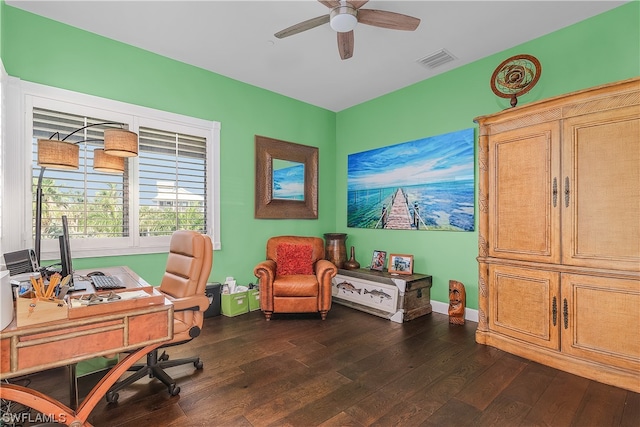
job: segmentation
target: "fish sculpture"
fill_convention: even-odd
[[[352,284],[346,281],[344,281],[338,284],[337,283],[337,288],[342,290],[346,292],[347,291],[351,292],[352,293],[356,293],[361,294],[362,289],[358,289]],[[366,294],[366,289],[365,292]]]
[[[393,297],[392,296],[386,293],[381,290],[375,290],[369,291],[365,289],[364,292],[365,296],[367,293],[374,297],[380,297],[381,299],[386,298],[386,299],[390,299]]]

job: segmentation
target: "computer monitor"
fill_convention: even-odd
[[[70,288],[69,291],[86,290],[86,285],[82,285],[76,281],[73,280],[73,274],[74,272],[72,264],[72,258],[70,245],[68,224],[67,215],[62,215],[62,224],[63,234],[59,238],[61,266],[61,274],[63,278],[71,274],[71,279],[69,283]]]
[[[72,259],[69,238],[68,223],[67,216],[63,214],[62,219],[62,224],[63,234],[59,236],[60,255],[61,263],[61,273],[62,277],[66,277],[68,275],[73,275]]]

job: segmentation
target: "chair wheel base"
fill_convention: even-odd
[[[117,403],[117,402],[119,398],[119,394],[116,392],[112,392],[110,391],[106,393],[106,399],[108,403]]]
[[[170,386],[169,387],[169,394],[172,396],[177,396],[180,392],[181,391],[180,387],[174,384]]]
[[[202,370],[203,368],[203,362],[201,360],[197,360],[199,361],[194,362],[194,367],[199,370]]]

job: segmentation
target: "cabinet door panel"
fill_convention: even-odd
[[[490,164],[489,187],[490,211],[494,217],[489,226],[489,256],[554,263],[560,261],[559,240],[559,197],[553,190],[558,188],[559,158],[559,123],[542,124],[499,134],[492,137],[489,149]]]
[[[640,271],[640,107],[636,106],[580,116],[565,120],[563,134],[563,192],[568,190],[568,200],[563,200],[563,263],[571,265]]]
[[[559,349],[559,330],[558,326],[559,318],[559,274],[553,272],[508,266],[496,265],[490,265],[489,269],[490,285],[490,323],[491,329],[508,336],[516,338],[551,349]]]
[[[634,370],[640,376],[640,281],[571,274],[562,274],[562,289],[563,307],[566,301],[568,319],[566,323],[563,312],[562,332],[562,352],[582,358]]]

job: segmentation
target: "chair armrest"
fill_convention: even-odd
[[[316,262],[315,269],[315,273],[319,281],[322,281],[323,276],[327,275],[329,276],[329,280],[334,277],[337,273],[337,267],[331,262],[327,260],[321,259]]]
[[[257,278],[261,279],[259,283],[271,283],[275,279],[276,273],[276,264],[274,260],[269,259],[264,261],[263,261],[256,265],[254,269],[254,274]]]
[[[273,298],[273,284],[276,274],[276,261],[269,259],[261,262],[254,267],[254,275],[259,279],[260,293],[260,308],[265,312],[273,312],[274,307]]]
[[[176,298],[166,295],[167,298],[173,303],[174,307],[174,312],[185,311],[187,310],[204,312],[208,309],[210,304],[207,296],[203,294],[204,295],[198,295],[180,298]]]
[[[320,311],[326,311],[330,309],[332,300],[332,278],[336,276],[337,272],[337,267],[330,261],[322,259],[317,261],[315,265],[315,271],[319,286],[319,297],[318,306]]]

